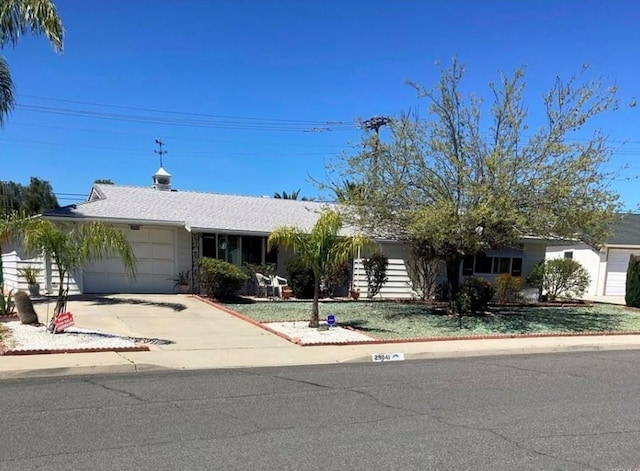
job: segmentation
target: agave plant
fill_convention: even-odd
[[[12,314],[14,311],[13,290],[10,290],[5,296],[4,288],[0,287],[0,315],[3,316]]]

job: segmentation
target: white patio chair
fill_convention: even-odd
[[[282,287],[288,285],[288,280],[282,277],[276,275],[271,277],[272,285],[274,293],[274,295],[278,297],[282,297]]]
[[[268,297],[273,296],[274,292],[274,287],[272,279],[260,273],[255,273],[255,275],[258,287],[258,296],[265,295],[262,297]]]

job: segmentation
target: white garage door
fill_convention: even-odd
[[[626,289],[626,275],[631,254],[640,255],[640,251],[624,250],[611,249],[608,254],[606,280],[605,291],[604,295],[617,296],[624,296]]]
[[[121,261],[117,259],[109,259],[87,266],[84,271],[83,282],[83,292],[89,293],[173,293],[173,282],[169,279],[174,276],[175,230],[142,227],[138,230],[125,229],[137,260],[136,271],[136,277],[133,281],[125,274],[124,267]]]

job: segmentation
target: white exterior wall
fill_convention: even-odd
[[[585,292],[586,295],[598,295],[604,293],[604,288],[606,269],[606,263],[605,254],[597,251],[585,244],[548,246],[546,250],[545,259],[548,260],[552,259],[565,258],[565,252],[573,252],[573,260],[577,261],[587,270],[591,277],[589,286]]]
[[[380,245],[380,249],[388,259],[388,263],[387,274],[388,280],[382,287],[376,298],[412,298],[412,287],[406,263],[408,253],[405,247],[401,243],[385,242]],[[353,270],[353,288],[359,290],[361,298],[366,298],[368,285],[365,271],[362,265],[362,259],[355,259]],[[369,254],[361,254],[365,256]]]
[[[522,251],[523,261],[522,272],[522,276],[525,277],[529,276],[533,269],[537,264],[545,259],[545,253],[546,245],[542,243],[524,243]]]
[[[177,270],[176,275],[180,272],[188,270],[192,270],[192,256],[191,237],[191,233],[185,230],[179,228],[177,231],[176,256],[176,262]]]
[[[59,274],[57,267],[54,263],[48,264],[44,264],[47,268],[47,276],[41,284],[41,290],[44,292],[48,292],[51,294],[57,294],[60,285]],[[81,275],[72,273],[68,281],[69,294],[78,294],[82,293],[82,289],[81,284],[77,281],[83,279]],[[64,288],[67,289],[67,278],[65,275]]]
[[[389,265],[387,271],[388,281],[382,288],[376,298],[411,298],[417,295],[412,289],[412,284],[408,268],[409,250],[403,244],[391,242],[383,242],[380,249],[389,258]],[[526,277],[533,269],[536,264],[545,259],[545,243],[537,242],[524,242],[521,249],[499,249],[487,251],[485,255],[493,257],[502,257],[523,258],[522,276]],[[360,290],[361,298],[367,296],[367,282],[366,275],[362,266],[362,260],[356,259],[354,263],[353,286]],[[473,276],[485,279],[491,283],[495,283],[496,274],[474,274]],[[460,270],[460,277],[462,281],[462,264]],[[443,272],[443,280],[445,275]]]
[[[4,283],[4,287],[8,289],[18,289],[18,276],[17,272],[18,268],[18,264],[20,260],[17,252],[12,244],[5,244],[1,247],[3,251],[2,256],[2,266]]]
[[[19,270],[30,266],[41,270],[36,281],[40,284],[41,293],[45,294],[48,292],[52,294],[57,293],[58,285],[58,273],[56,264],[46,263],[42,257],[28,257],[23,249],[13,244],[4,244],[2,253],[4,282],[5,288],[28,291],[28,284],[24,278],[19,275]],[[69,290],[70,294],[76,294],[80,292],[73,276],[72,276],[69,283]]]

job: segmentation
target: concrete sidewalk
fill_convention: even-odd
[[[166,345],[153,345],[150,352],[114,352],[11,356],[0,357],[0,378],[78,374],[97,374],[169,369],[205,369],[327,364],[346,362],[370,361],[373,353],[404,353],[406,359],[418,359],[572,351],[622,349],[640,349],[640,336],[628,335],[614,336],[562,337],[438,341],[369,345],[321,346],[301,347],[191,297],[163,295],[128,296],[120,295],[71,301],[70,310],[75,314],[77,326],[130,336],[168,340],[174,343]],[[37,308],[42,319],[46,318],[46,304],[39,304]]]

